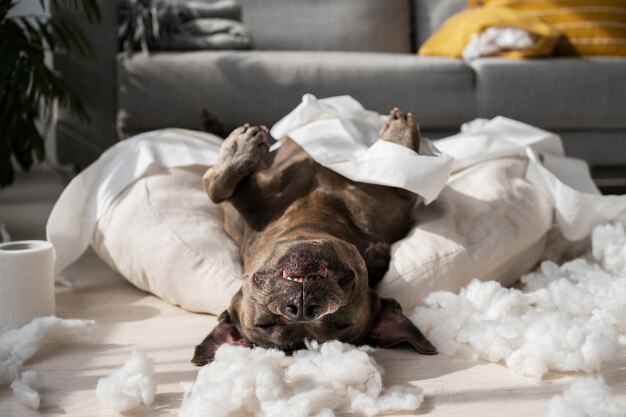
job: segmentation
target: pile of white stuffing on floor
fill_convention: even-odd
[[[626,417],[626,407],[616,403],[610,396],[612,391],[603,378],[588,377],[578,379],[561,394],[553,397],[550,401],[546,417]]]
[[[121,413],[130,411],[142,405],[150,406],[154,400],[156,393],[156,383],[154,379],[153,361],[142,352],[138,351],[133,351],[129,359],[125,362],[123,366],[110,375],[99,379],[96,389],[96,398],[109,408]]]
[[[23,363],[35,355],[44,343],[49,342],[69,343],[78,340],[87,338],[91,335],[95,322],[90,320],[61,319],[54,316],[35,318],[31,323],[17,329],[12,329],[0,335],[0,388],[9,384],[15,396],[23,403],[33,409],[38,409],[42,401],[36,388],[37,376],[34,371],[21,371]]]
[[[513,370],[539,379],[549,371],[583,371],[589,373],[600,371],[603,364],[618,357],[626,343],[626,234],[622,224],[596,226],[591,237],[592,249],[587,255],[559,266],[552,262],[544,262],[537,272],[523,276],[521,290],[504,288],[496,282],[473,281],[458,294],[447,292],[432,293],[410,316],[443,354],[504,363]],[[423,401],[422,389],[408,383],[385,389],[382,383],[382,370],[372,357],[370,348],[353,346],[336,341],[322,344],[310,340],[306,348],[288,358],[283,351],[224,345],[218,350],[214,361],[200,369],[195,382],[185,384],[185,394],[180,410],[180,417],[212,416],[224,417],[243,412],[259,417],[332,417],[337,412],[351,412],[369,416],[390,411],[415,411]],[[67,342],[85,336],[94,325],[93,321],[60,319],[52,316],[36,319],[24,327],[0,335],[0,387],[10,385],[17,397],[33,409],[39,408],[41,400],[35,386],[37,377],[34,371],[21,371],[22,364],[34,355],[45,341]],[[127,412],[141,405],[151,406],[157,392],[152,361],[140,352],[134,352],[121,368],[98,382],[96,395],[108,407],[119,412]],[[600,378],[581,378],[550,402],[547,417],[595,416],[626,417],[626,408],[613,402],[606,382]]]
[[[423,307],[418,307],[410,317],[442,354],[503,363],[518,373],[539,378],[549,371],[583,371],[588,373],[600,371],[603,364],[618,357],[626,343],[626,235],[623,224],[608,224],[595,227],[591,237],[592,251],[586,256],[560,265],[545,261],[537,272],[522,276],[523,290],[504,288],[498,283],[474,280],[458,294],[447,292],[432,293],[426,300]]]
[[[389,411],[411,411],[417,409],[423,401],[422,389],[409,384],[393,386],[385,391],[382,382],[382,370],[369,353],[369,348],[359,348],[336,341],[321,344],[314,342],[307,343],[307,349],[298,351],[290,359],[281,351],[258,348],[250,349],[244,347],[224,345],[218,349],[214,361],[200,369],[196,381],[188,385],[179,415],[183,417],[226,417],[238,411],[247,411],[250,415],[268,417],[309,417],[333,417],[337,410],[354,412],[370,416]]]

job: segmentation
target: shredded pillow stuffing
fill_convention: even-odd
[[[216,417],[226,417],[239,410],[246,411],[257,417],[306,417],[310,416],[333,417],[338,410],[355,412],[370,416],[389,411],[409,411],[417,409],[423,401],[422,389],[412,385],[398,385],[385,390],[382,383],[382,370],[370,355],[371,348],[354,346],[335,341],[322,344],[312,341],[307,343],[307,349],[298,351],[289,359],[282,351],[259,348],[249,349],[241,346],[223,345],[218,349],[214,361],[200,369],[196,381],[185,386],[185,395],[180,411],[180,417],[199,417],[209,415]]]
[[[154,400],[156,393],[156,383],[154,379],[153,361],[146,356],[143,352],[137,351],[133,351],[129,359],[125,362],[123,366],[110,375],[99,379],[96,389],[96,397],[106,406],[118,412],[125,412],[130,411],[142,405],[150,406]]]
[[[22,364],[36,354],[46,341],[66,343],[89,336],[95,324],[92,320],[61,319],[54,316],[49,316],[35,319],[28,324],[18,329],[12,329],[0,335],[0,387],[10,385],[17,398],[26,405],[34,409],[38,409],[41,402],[39,395],[35,388],[36,373],[27,371],[20,375]]]
[[[603,378],[588,377],[586,378],[580,378],[564,391],[564,393],[553,397],[550,401],[546,417],[626,417],[626,406],[618,404],[610,397],[612,391]]]
[[[463,356],[495,362],[501,361],[518,373],[540,378],[550,370],[596,372],[607,362],[617,358],[626,342],[626,243],[626,233],[622,224],[597,225],[592,234],[592,250],[588,255],[560,265],[547,261],[543,263],[538,271],[522,277],[523,289],[504,288],[497,282],[482,282],[474,280],[458,294],[447,292],[432,293],[425,301],[425,305],[414,310],[410,317],[443,354]]]
[[[19,378],[14,380],[11,384],[11,388],[15,396],[24,404],[33,409],[39,409],[41,403],[41,399],[39,393],[36,389],[37,379],[37,373],[31,370],[23,372]]]

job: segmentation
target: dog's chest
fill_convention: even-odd
[[[390,243],[403,237],[406,232],[410,219],[410,212],[414,199],[394,188],[370,184],[353,182],[315,162],[304,150],[291,140],[285,140],[275,155],[269,160],[269,164],[255,173],[253,182],[263,197],[263,206],[272,213],[266,217],[275,221],[282,217],[294,217],[295,221],[310,222],[316,227],[326,228],[332,225],[336,226],[336,233],[340,229],[352,239],[359,238],[384,241]]]

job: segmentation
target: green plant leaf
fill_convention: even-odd
[[[0,2],[0,20],[4,20],[8,13],[17,3],[16,1],[3,0],[1,1]]]
[[[36,21],[38,31],[45,40],[47,47],[47,49],[54,52],[56,48],[56,44],[53,33],[51,32],[49,23],[47,21],[38,18]]]
[[[63,48],[63,52],[71,55],[72,50],[71,46],[72,46],[70,39],[65,32],[65,28],[59,23],[59,19],[55,18],[51,18],[48,22],[50,26],[52,34],[56,42]]]
[[[0,140],[0,188],[3,188],[13,183],[14,179],[14,173],[13,166],[11,162],[11,154],[9,148],[4,140]]]
[[[60,24],[64,26],[65,31],[70,38],[74,44],[76,48],[83,56],[90,57],[94,57],[95,53],[91,45],[87,40],[83,34],[78,26],[73,22],[69,20],[62,20]]]
[[[30,138],[28,135],[29,126],[26,114],[18,114],[14,117],[8,133],[9,147],[19,165],[24,171],[28,171],[31,167],[33,163],[33,157],[32,148],[30,142]]]
[[[51,0],[51,4],[52,8],[60,10],[73,10],[80,11],[87,18],[88,22],[93,23],[97,23],[101,21],[101,16],[100,9],[98,5],[97,0]]]
[[[78,97],[73,93],[59,76],[45,64],[45,51],[52,51],[70,54],[74,51],[86,56],[93,55],[93,49],[77,25],[69,20],[62,18],[62,14],[35,16],[16,16],[8,17],[8,13],[17,3],[12,0],[0,0],[0,187],[5,187],[14,180],[12,156],[23,170],[29,170],[34,163],[45,159],[44,139],[37,128],[41,108],[49,108],[56,102],[78,115],[81,120],[88,120],[86,111]],[[91,22],[100,20],[101,16],[96,0],[50,0],[51,7],[81,15]],[[42,7],[46,11],[46,0],[38,0]]]

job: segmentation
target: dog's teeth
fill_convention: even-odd
[[[282,274],[283,278],[287,278],[288,279],[290,278],[288,273],[287,271],[283,271]]]
[[[286,278],[288,280],[293,280],[293,278],[289,276],[284,276],[284,278]]]

